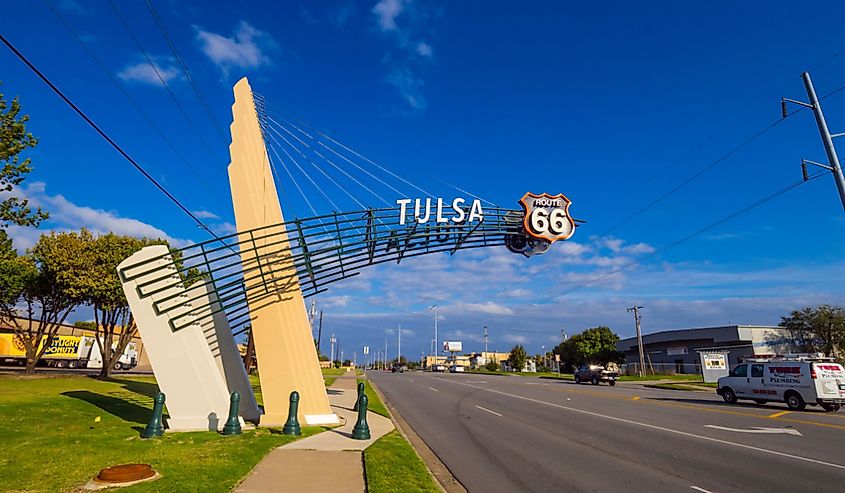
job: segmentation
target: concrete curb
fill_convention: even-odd
[[[370,385],[388,409],[395,427],[410,444],[423,461],[427,468],[430,475],[443,492],[450,493],[468,493],[464,487],[454,476],[448,468],[428,446],[422,438],[418,436],[410,425],[401,416],[398,411],[385,397],[375,383],[366,378]]]

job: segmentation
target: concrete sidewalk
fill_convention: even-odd
[[[330,405],[341,419],[342,426],[286,445],[270,452],[234,491],[238,493],[281,492],[321,493],[325,492],[338,493],[354,492],[359,493],[366,491],[362,451],[375,441],[394,429],[391,420],[371,412],[366,413],[371,436],[370,440],[355,440],[350,437],[357,419],[357,413],[352,410],[357,396],[357,383],[354,371],[336,379],[335,383],[328,389]]]

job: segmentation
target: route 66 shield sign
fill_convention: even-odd
[[[525,233],[531,237],[552,243],[559,240],[566,240],[574,234],[575,224],[568,211],[571,201],[562,194],[552,195],[545,193],[539,195],[528,192],[519,200],[524,210],[523,225]]]

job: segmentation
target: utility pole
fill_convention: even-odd
[[[319,319],[318,333],[317,340],[317,345],[318,353],[321,353],[321,334],[322,328],[323,312],[321,309]]]
[[[328,341],[332,343],[331,349],[331,356],[329,356],[330,361],[331,359],[332,366],[334,366],[334,346],[338,339],[334,336],[334,332],[332,332],[332,336],[330,340]]]
[[[387,369],[388,353],[388,338],[389,337],[385,336],[385,369]]]
[[[831,134],[829,130],[812,82],[808,72],[803,72],[802,77],[810,102],[807,103],[786,98],[782,98],[782,112],[785,119],[788,115],[787,106],[787,102],[810,108],[813,110],[817,124],[828,159],[828,165],[802,159],[802,169],[804,176],[804,181],[808,180],[806,165],[811,164],[831,171],[834,177],[843,207],[845,210],[845,177],[839,161],[832,138],[845,136],[845,133]]]
[[[397,364],[401,365],[401,324],[399,324],[398,331],[398,340],[397,359]]]
[[[488,335],[487,326],[484,326],[484,352],[487,353],[488,351]]]
[[[645,376],[644,357],[644,352],[641,331],[640,323],[641,317],[638,311],[644,307],[635,305],[633,307],[627,308],[628,313],[633,312],[634,314],[635,321],[639,355],[640,362],[639,375],[641,378]]]

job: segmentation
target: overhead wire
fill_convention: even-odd
[[[225,245],[228,245],[219,237],[192,212],[186,207],[171,193],[153,177],[133,158],[66,95],[22,53],[4,36],[0,33],[0,39],[15,56],[20,60],[76,113],[139,172],[198,225],[213,237]]]
[[[225,140],[228,137],[222,129],[220,124],[214,115],[209,104],[199,88],[191,73],[171,38],[167,29],[157,12],[151,0],[146,0],[146,4],[150,13],[162,34],[171,51],[178,63],[182,72],[190,84],[194,92],[221,138]]]
[[[50,0],[42,0],[72,35],[83,49],[92,59],[100,69],[127,99],[134,108],[185,165],[206,189],[223,202],[227,201],[218,192],[213,189],[203,177],[190,163],[147,113],[146,113],[132,96],[106,67],[102,61],[89,47],[81,38],[78,33],[61,14],[55,7]]]
[[[225,164],[216,157],[210,146],[196,126],[193,121],[175,95],[165,79],[160,72],[157,66],[134,33],[126,20],[112,0],[107,0],[124,28],[138,49],[139,49],[176,106],[191,128],[197,136],[205,149],[212,158],[219,163]]]

